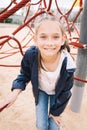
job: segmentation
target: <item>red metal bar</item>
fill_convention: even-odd
[[[27,4],[30,0],[23,0],[20,2],[11,9],[4,13],[0,15],[0,22],[1,22],[7,18],[11,15],[13,14],[18,10]]]

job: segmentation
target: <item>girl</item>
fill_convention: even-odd
[[[3,99],[1,103],[0,104],[0,108],[1,110],[6,107],[8,107],[14,103],[21,91],[25,90],[26,86],[29,81],[31,81],[32,85],[33,93],[35,98],[36,114],[36,125],[38,130],[60,130],[61,122],[61,118],[60,116],[63,112],[71,96],[71,91],[70,91],[73,85],[74,78],[73,78],[75,70],[75,64],[72,58],[69,53],[69,48],[65,41],[65,35],[61,25],[58,21],[54,16],[50,16],[42,19],[37,26],[35,32],[34,41],[36,46],[33,46],[28,49],[25,54],[22,60],[21,64],[21,68],[20,75],[13,81],[12,90],[11,94],[6,97],[8,98]]]

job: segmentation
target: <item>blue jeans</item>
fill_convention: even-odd
[[[55,122],[53,119],[54,118],[49,118],[49,111],[50,107],[54,104],[55,100],[55,95],[49,95],[42,91],[40,91],[39,94],[38,104],[36,106],[36,125],[38,129],[39,130],[60,130],[60,128]]]

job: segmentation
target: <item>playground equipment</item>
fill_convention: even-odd
[[[0,22],[2,22],[7,18],[19,10],[19,9],[26,8],[26,13],[23,21],[21,25],[20,25],[13,31],[11,35],[8,35],[0,36],[0,60],[7,58],[11,58],[10,57],[20,53],[23,56],[26,49],[30,46],[33,41],[33,37],[34,31],[32,26],[38,16],[40,16],[46,13],[51,14],[49,15],[54,15],[59,18],[59,21],[63,23],[65,25],[66,31],[70,46],[72,46],[78,48],[77,61],[77,70],[75,78],[76,82],[75,83],[76,86],[80,86],[81,87],[76,87],[75,93],[77,91],[79,94],[76,93],[73,97],[72,95],[72,100],[71,106],[72,110],[76,111],[78,112],[81,105],[81,101],[82,95],[81,93],[84,85],[84,83],[87,83],[86,76],[87,74],[87,39],[85,39],[83,38],[87,31],[87,29],[82,29],[85,28],[86,28],[87,22],[86,11],[87,1],[85,0],[84,4],[83,5],[83,0],[72,0],[71,5],[69,5],[69,7],[65,12],[61,7],[60,9],[60,5],[63,6],[64,5],[59,3],[62,3],[62,0],[60,0],[60,2],[57,0],[35,0],[37,1],[29,0],[20,0],[20,2],[17,2],[17,0],[11,0],[11,1],[7,7],[3,10],[0,13]],[[76,25],[76,23],[77,21],[82,12],[83,9],[83,19],[81,27],[81,29],[80,31]],[[22,30],[26,29],[27,27],[27,30],[24,36],[24,38],[23,36],[20,42],[18,38],[17,39],[17,34],[21,33]],[[73,18],[71,22],[70,21],[69,19],[71,14],[73,11],[78,5],[78,10]],[[7,67],[18,67],[21,65],[4,64],[6,63],[2,64],[0,61],[0,66]],[[31,15],[30,16],[30,12],[33,7],[34,10],[34,6],[36,8],[35,12]],[[78,100],[80,101],[78,106],[76,99],[78,95]],[[86,68],[82,69],[83,63],[86,63],[86,65],[83,66],[86,67]],[[9,46],[7,50],[7,47],[5,50],[3,49],[5,46]],[[56,13],[53,9],[53,5],[55,7]],[[78,92],[79,88],[81,88],[80,92]],[[64,3],[65,1],[65,4],[67,0],[63,0]],[[82,70],[84,72],[81,72],[81,68]],[[75,33],[75,35],[72,34]],[[75,99],[73,99],[74,96]],[[74,106],[76,107],[74,108],[73,106]],[[85,19],[84,17],[85,15]],[[83,58],[83,62],[82,60]],[[79,66],[79,70],[78,68]],[[72,104],[76,104],[74,105]]]

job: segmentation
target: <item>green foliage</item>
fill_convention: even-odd
[[[3,22],[8,23],[12,23],[12,18],[8,18]]]

